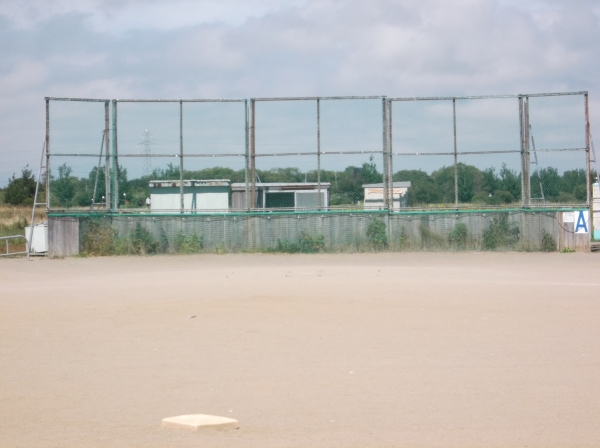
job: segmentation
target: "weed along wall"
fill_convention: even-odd
[[[254,251],[299,253],[377,251],[519,250],[528,251],[553,251],[562,249],[569,240],[563,234],[567,229],[561,223],[563,210],[512,210],[412,212],[393,213],[374,211],[340,212],[315,212],[219,214],[199,215],[115,214],[49,214],[49,227],[53,229],[49,236],[49,256],[55,256],[181,253],[216,253]],[[580,244],[574,249],[584,250]]]

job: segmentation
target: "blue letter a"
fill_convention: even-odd
[[[585,212],[581,211],[579,213],[575,230],[576,234],[581,228],[585,229],[583,233],[588,233],[587,223],[586,222],[584,217],[584,213]]]

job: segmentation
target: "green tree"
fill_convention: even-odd
[[[500,170],[499,175],[498,189],[503,191],[507,191],[515,198],[521,198],[521,174],[517,174],[516,171],[509,169],[504,162]]]
[[[396,172],[393,176],[393,181],[411,181],[411,186],[407,193],[407,199],[409,207],[414,207],[420,205],[438,203],[442,201],[442,196],[438,186],[428,174],[421,170],[404,170]]]
[[[72,169],[65,164],[58,167],[58,179],[52,181],[51,186],[52,194],[51,198],[55,198],[61,207],[70,207],[72,204],[72,200],[76,191],[74,182],[76,179],[71,177]]]
[[[21,177],[17,178],[13,175],[9,182],[9,183],[4,192],[4,201],[9,204],[14,205],[32,205],[34,196],[35,197],[36,181],[34,176],[28,166],[22,169]]]
[[[561,177],[559,174],[557,169],[553,167],[547,167],[539,170],[539,175],[540,175],[545,197],[551,201],[557,201],[559,196],[560,191]]]

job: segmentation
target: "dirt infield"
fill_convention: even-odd
[[[414,254],[161,256],[47,260],[0,259],[0,447],[509,447],[600,446],[600,256],[595,254],[457,253]],[[161,418],[188,413],[203,413],[235,418],[241,423],[238,430],[189,433],[161,428]]]

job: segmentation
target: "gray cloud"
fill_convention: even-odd
[[[590,90],[593,119],[600,104],[595,98],[599,89],[600,23],[596,1],[557,1],[518,2],[510,0],[419,0],[385,0],[257,1],[125,1],[100,0],[86,1],[39,1],[21,2],[0,1],[0,96],[0,186],[26,163],[36,165],[44,131],[43,96],[86,97],[229,97],[350,94],[384,94],[398,96],[506,93],[575,90]]]

